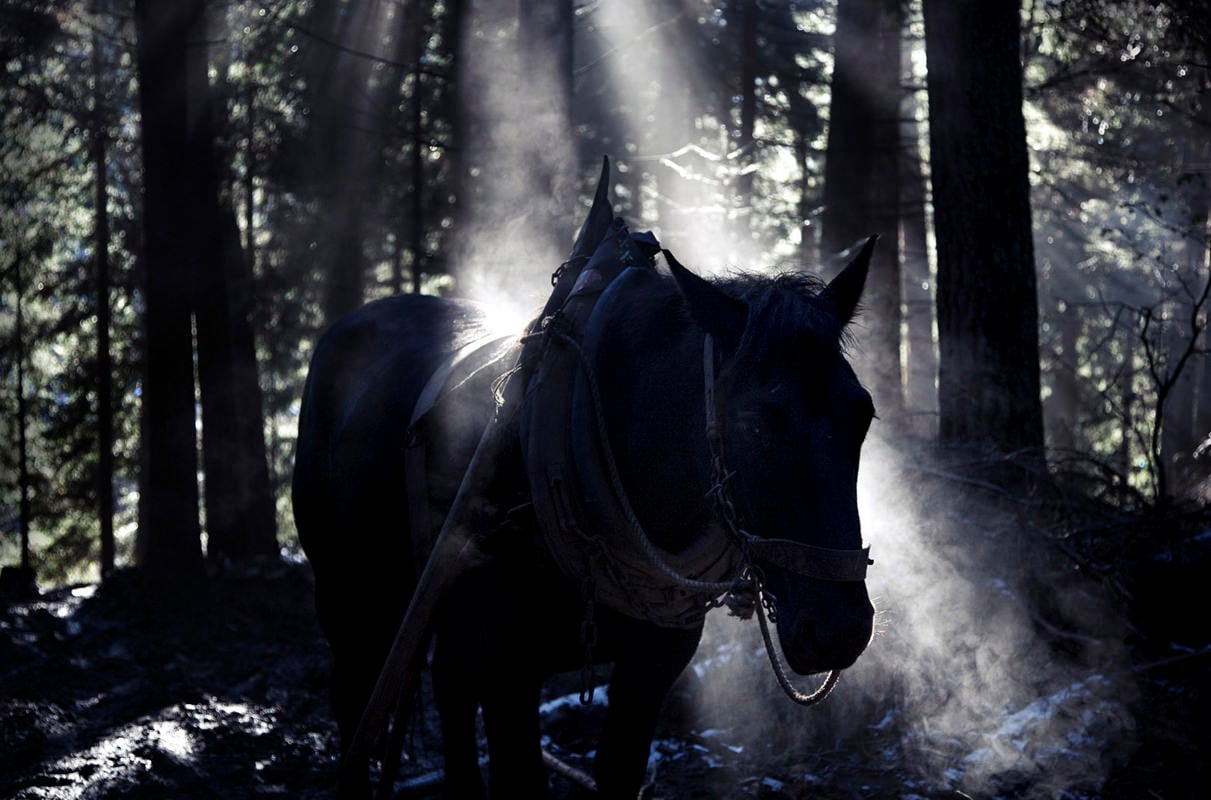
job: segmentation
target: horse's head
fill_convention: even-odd
[[[844,355],[844,331],[856,312],[874,242],[873,237],[842,273],[828,285],[801,276],[730,281],[720,285],[700,279],[669,258],[671,268],[695,322],[711,336],[719,353],[715,401],[723,460],[732,477],[727,481],[738,518],[746,531],[761,540],[783,540],[781,548],[754,548],[754,565],[776,601],[778,635],[787,661],[800,674],[847,668],[859,657],[871,637],[874,611],[862,579],[865,570],[856,492],[860,449],[874,414],[871,397],[859,382]],[[847,566],[830,574],[829,567],[801,569],[799,553],[822,554],[813,547],[843,552]],[[853,557],[862,565],[854,576]]]

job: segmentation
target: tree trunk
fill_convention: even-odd
[[[1167,397],[1162,420],[1158,420],[1162,434],[1158,458],[1162,460],[1168,476],[1172,494],[1179,496],[1183,493],[1190,471],[1192,454],[1199,442],[1194,433],[1195,396],[1197,379],[1194,361],[1187,361],[1188,366],[1173,376],[1172,385]],[[1166,362],[1171,370],[1182,356],[1181,351],[1192,345],[1188,338],[1191,334],[1190,329],[1181,324],[1191,312],[1182,302],[1174,302],[1171,317],[1175,324],[1166,326],[1165,346],[1168,353]],[[1191,257],[1188,272],[1191,284],[1198,278],[1197,265]],[[1193,249],[1187,240],[1187,249]]]
[[[468,115],[466,110],[467,94],[464,84],[466,79],[463,65],[466,36],[466,10],[467,0],[451,0],[447,4],[442,29],[443,38],[448,42],[450,65],[448,76],[448,90],[445,96],[448,106],[447,115],[449,130],[446,155],[448,176],[447,196],[452,198],[453,206],[450,213],[451,227],[446,239],[448,252],[458,254],[463,231],[469,226],[465,209],[466,173],[468,162],[463,153],[463,146],[466,140],[464,126]],[[449,271],[450,261],[446,261],[443,271]]]
[[[751,244],[748,240],[752,233],[752,213],[754,176],[749,167],[756,161],[755,144],[757,52],[757,0],[740,0],[738,39],[739,67],[740,126],[736,144],[740,153],[739,164],[741,171],[737,179],[736,192],[736,201],[741,220],[736,231],[746,239],[741,249],[745,253]]]
[[[825,208],[823,218],[823,245],[826,258],[856,246],[874,232],[882,236],[872,261],[863,301],[864,349],[858,364],[884,418],[899,417],[904,406],[900,349],[901,305],[899,260],[901,39],[903,16],[900,0],[840,0],[837,10],[828,143],[825,166]]]
[[[933,437],[937,432],[937,356],[934,335],[934,295],[935,281],[930,262],[928,237],[929,227],[927,184],[924,172],[924,150],[921,146],[922,129],[917,122],[919,101],[909,48],[904,48],[902,73],[907,79],[907,87],[901,98],[901,135],[902,151],[900,165],[901,186],[900,223],[902,259],[902,296],[906,342],[905,369],[905,404],[911,428],[918,435]]]
[[[202,267],[199,284],[198,331],[198,369],[202,404],[206,523],[208,538],[207,557],[213,563],[241,563],[257,558],[277,557],[276,518],[266,452],[263,406],[251,322],[251,275],[240,244],[234,209],[225,205],[214,210],[218,229],[215,247],[210,248],[214,261]]]
[[[532,134],[519,136],[520,150],[517,154],[526,202],[533,209],[529,221],[537,235],[548,241],[557,259],[563,257],[570,246],[568,223],[575,198],[577,178],[570,119],[572,90],[573,0],[531,0],[518,3],[519,48],[522,57],[516,90],[517,119],[511,121],[520,131],[527,130]]]
[[[115,564],[113,476],[114,472],[113,371],[110,344],[111,321],[110,292],[111,283],[109,251],[111,237],[108,210],[108,181],[106,162],[107,141],[106,104],[102,83],[106,65],[102,56],[100,33],[94,32],[92,39],[93,89],[93,105],[90,141],[91,156],[94,173],[94,264],[96,295],[97,332],[95,369],[98,461],[96,471],[97,510],[100,530],[100,552],[99,571],[103,581],[112,571]]]
[[[1082,322],[1082,316],[1078,307],[1066,306],[1061,300],[1059,307],[1055,309],[1054,318],[1059,329],[1060,351],[1053,360],[1051,372],[1052,390],[1047,410],[1050,447],[1061,450],[1074,451],[1083,446],[1078,436],[1080,428],[1080,380],[1077,373],[1078,363],[1077,351]]]
[[[20,563],[20,569],[23,574],[31,576],[33,572],[30,549],[30,530],[32,522],[32,514],[30,498],[31,481],[29,467],[29,452],[27,434],[29,413],[25,387],[25,343],[27,338],[24,313],[24,296],[25,288],[22,273],[22,259],[19,255],[14,267],[16,303],[15,313],[17,418],[18,458],[18,480],[19,502],[18,512]]]
[[[973,0],[924,0],[930,115],[931,164],[938,257],[937,306],[940,356],[939,371],[940,435],[945,442],[991,446],[1004,451],[1039,450],[1044,442],[1039,388],[1038,315],[1022,93],[1019,4],[1011,2],[977,2]]]
[[[188,599],[204,584],[205,577],[200,540],[195,422],[188,244],[188,187],[184,168],[188,139],[186,104],[186,56],[191,12],[195,4],[173,0],[136,0],[137,48],[144,176],[144,262],[145,282],[144,373],[142,389],[143,433],[146,439],[145,469],[141,478],[139,556],[153,598],[171,606]]]
[[[1117,468],[1121,475],[1121,482],[1119,488],[1119,504],[1127,508],[1131,497],[1131,486],[1130,481],[1133,470],[1132,443],[1136,435],[1134,416],[1134,409],[1136,397],[1134,386],[1135,371],[1134,367],[1135,351],[1137,347],[1136,332],[1127,326],[1123,331],[1123,367],[1120,373],[1118,385],[1121,436],[1117,456]]]
[[[410,160],[411,194],[410,223],[411,291],[419,294],[422,290],[426,257],[425,238],[425,186],[424,153],[426,135],[423,112],[425,99],[422,87],[423,40],[427,29],[423,24],[415,24],[415,36],[412,52],[413,57],[412,94],[410,101]]]
[[[816,234],[820,226],[811,223],[817,193],[813,190],[809,163],[810,143],[806,134],[796,126],[794,133],[794,149],[796,162],[799,169],[798,197],[797,204],[799,233],[800,237],[797,252],[798,261],[801,269],[808,269],[819,263],[819,244]]]
[[[207,553],[211,563],[244,562],[255,557],[274,557],[277,553],[275,515],[266,459],[262,403],[251,323],[251,274],[241,248],[234,207],[220,202],[221,182],[215,144],[215,121],[208,75],[207,32],[204,13],[198,10],[188,60],[189,77],[186,92],[190,115],[190,137],[186,180],[190,190],[189,233],[195,283],[198,377],[201,397]]]
[[[1195,363],[1196,383],[1196,397],[1194,417],[1194,426],[1196,438],[1199,446],[1205,448],[1200,454],[1201,459],[1211,460],[1211,308],[1203,308],[1201,316],[1202,327],[1200,352]],[[1201,267],[1198,273],[1204,281],[1211,280],[1211,210],[1203,208],[1198,210],[1198,225],[1195,230],[1201,246]]]
[[[31,492],[31,478],[29,466],[29,443],[27,437],[29,410],[25,390],[25,343],[29,337],[25,329],[24,302],[25,287],[22,273],[23,253],[18,253],[12,266],[15,300],[15,343],[17,418],[15,424],[17,436],[18,479],[19,505],[17,518],[20,556],[19,564],[0,567],[0,596],[14,600],[36,600],[39,595],[31,554],[30,531],[32,523]]]
[[[330,321],[362,304],[365,292],[367,222],[383,179],[383,132],[388,124],[385,110],[397,107],[398,67],[394,43],[404,34],[400,5],[382,0],[343,3],[338,0],[320,0],[311,9],[307,26],[321,37],[311,41],[312,55],[307,66],[308,90],[312,107],[310,136],[315,185],[319,194],[321,231],[317,251],[325,283],[323,301],[325,317]]]

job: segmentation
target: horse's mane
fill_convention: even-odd
[[[799,339],[810,338],[816,347],[844,350],[849,343],[843,323],[825,292],[826,283],[817,275],[801,272],[786,272],[774,275],[743,273],[716,279],[712,282],[727,293],[744,301],[749,307],[749,321],[738,349],[738,354],[745,354],[753,347],[763,347],[792,338]]]
[[[737,272],[709,280],[729,295],[745,302],[749,309],[749,322],[738,347],[738,353],[794,338],[810,338],[817,347],[826,347],[844,351],[851,342],[843,324],[825,291],[827,283],[818,276],[803,272],[785,272],[773,275],[748,272]],[[639,297],[631,299],[627,313],[637,324],[642,318],[652,322],[654,317],[668,320],[668,309],[674,309],[677,322],[684,323],[689,320],[689,311],[671,275],[661,275],[661,279]]]

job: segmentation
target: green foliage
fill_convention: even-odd
[[[1163,385],[1182,369],[1206,369],[1196,360],[1180,363],[1180,357],[1201,334],[1189,322],[1205,305],[1208,187],[1205,165],[1211,152],[1211,111],[1206,104],[1206,41],[1193,32],[1207,30],[1194,2],[1162,4],[1083,0],[1041,5],[1032,24],[1027,76],[1034,164],[1034,199],[1041,302],[1044,368],[1053,386],[1073,374],[1080,380],[1078,438],[1070,445],[1114,464],[1122,485],[1156,501],[1166,501],[1165,474],[1177,454],[1160,452],[1152,443],[1163,423],[1182,430],[1173,447],[1188,454],[1197,443],[1194,418],[1166,418]]]
[[[0,401],[8,430],[17,433],[18,394],[25,396],[31,507],[30,531],[35,560],[44,579],[55,582],[95,575],[98,476],[96,412],[97,320],[94,248],[95,171],[89,157],[90,136],[103,129],[108,144],[109,209],[113,231],[109,268],[114,289],[112,345],[116,408],[115,478],[123,486],[136,481],[138,325],[134,254],[127,244],[139,240],[134,215],[137,169],[130,157],[134,150],[129,82],[110,72],[96,73],[92,48],[101,46],[109,63],[119,63],[123,46],[115,19],[61,17],[68,21],[39,37],[40,50],[26,53],[19,69],[11,67],[1,106],[7,135],[0,147],[4,198],[0,218],[0,346],[4,354]],[[4,467],[0,493],[5,508],[18,508],[17,435],[0,454]],[[118,526],[133,524],[134,506],[118,504]],[[12,549],[17,520],[6,520],[3,535]],[[19,331],[15,312],[19,293],[24,325]],[[17,383],[17,356],[22,355],[23,383]]]
[[[1044,378],[1050,419],[1074,419],[1049,431],[1052,445],[1081,454],[1117,476],[1116,504],[1157,501],[1167,457],[1151,446],[1161,415],[1164,382],[1177,369],[1208,369],[1195,358],[1180,361],[1194,335],[1188,323],[1205,279],[1209,143],[1206,0],[1154,4],[1120,0],[1062,0],[1034,5],[1024,33]],[[365,128],[372,182],[358,223],[366,299],[411,287],[416,274],[423,292],[460,293],[457,255],[469,232],[466,214],[501,156],[498,145],[467,137],[459,106],[460,40],[456,3],[364,4],[397,11],[372,46],[343,40],[339,19],[324,16],[321,0],[238,1],[211,5],[210,62],[224,198],[236,212],[246,255],[253,266],[253,310],[272,479],[286,544],[290,546],[289,483],[299,398],[312,343],[325,323],[323,253],[331,246],[331,182],[343,166],[323,149],[352,126],[341,99],[319,95],[323,64],[355,64],[373,78],[378,103]],[[103,130],[108,179],[117,505],[120,559],[129,556],[138,495],[141,299],[138,268],[141,182],[130,3],[124,1],[12,0],[0,12],[0,433],[0,560],[14,560],[18,501],[17,398],[26,398],[35,554],[45,580],[75,580],[95,561],[97,521],[95,174],[91,159],[92,134]],[[828,0],[758,3],[751,65],[755,117],[751,143],[743,142],[741,3],[700,0],[641,3],[575,3],[572,129],[576,179],[587,194],[603,152],[617,165],[616,209],[659,234],[686,262],[708,271],[797,265],[814,258],[810,216],[821,200],[834,4]],[[919,54],[919,17],[910,13],[909,45]],[[491,34],[515,42],[516,19]],[[464,34],[487,35],[482,22],[463,20]],[[19,295],[25,320],[18,332],[14,315]],[[25,381],[16,383],[19,353]]]

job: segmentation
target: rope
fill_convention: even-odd
[[[731,477],[723,460],[721,435],[718,427],[713,384],[714,362],[712,337],[708,334],[704,340],[704,377],[707,426],[706,432],[712,454],[712,470],[715,483],[710,490],[735,546],[739,548],[741,555],[741,568],[737,578],[727,582],[703,581],[684,576],[671,567],[648,536],[629,504],[605,430],[603,405],[595,373],[580,343],[574,337],[550,324],[543,335],[554,336],[572,348],[589,387],[594,413],[595,428],[611,489],[635,541],[649,560],[663,576],[684,588],[697,592],[724,596],[722,600],[707,599],[706,610],[726,604],[734,615],[747,619],[756,612],[765,648],[777,681],[787,697],[798,705],[807,706],[819,703],[829,695],[839,680],[840,670],[830,670],[821,686],[807,694],[793,685],[781,660],[776,652],[766,616],[765,602],[777,602],[765,591],[760,573],[752,562],[747,542],[754,538],[740,527],[727,485]]]
[[[839,680],[841,670],[830,670],[823,683],[814,691],[809,694],[801,691],[792,684],[784,666],[775,649],[769,629],[763,603],[756,602],[756,611],[765,647],[773,670],[780,686],[789,699],[801,706],[809,706],[819,703],[829,695]]]
[[[596,422],[594,426],[600,445],[611,489],[621,509],[625,520],[636,542],[651,562],[662,575],[682,587],[696,592],[716,594],[730,592],[736,585],[736,581],[720,582],[699,580],[683,576],[669,565],[647,535],[632,509],[621,481],[603,423],[604,415],[598,383],[579,342],[573,337],[562,331],[551,329],[551,333],[573,349],[589,386]]]

